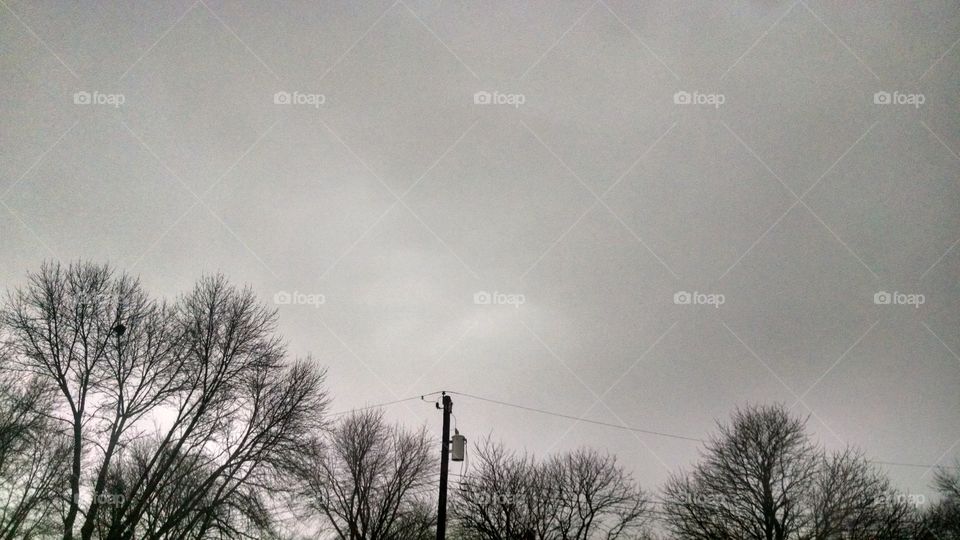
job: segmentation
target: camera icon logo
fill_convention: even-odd
[[[687,305],[691,304],[692,300],[692,293],[685,291],[677,291],[673,296],[674,304],[681,305]]]
[[[275,93],[273,98],[274,104],[281,105],[287,105],[291,104],[291,93],[283,91],[279,91]]]
[[[486,105],[492,103],[492,96],[490,92],[484,91],[479,91],[474,94],[473,101],[474,99],[474,104],[481,105]]]
[[[673,100],[675,104],[682,105],[688,105],[692,103],[692,95],[688,92],[682,90],[677,92],[673,96]]]
[[[883,91],[879,91],[875,93],[873,98],[874,104],[878,104],[883,105],[892,103],[892,96],[889,92]]]
[[[492,301],[492,296],[489,292],[483,291],[479,291],[474,293],[473,298],[475,304],[480,305],[490,305]]]
[[[874,294],[874,303],[878,305],[887,305],[891,304],[892,300],[892,295],[888,292],[884,291],[880,291]]]
[[[278,291],[273,297],[274,303],[278,305],[288,305],[292,303],[292,294],[286,291]]]
[[[84,91],[80,91],[73,94],[73,100],[75,104],[80,105],[87,105],[91,104],[91,93]]]

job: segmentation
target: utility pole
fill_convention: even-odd
[[[438,504],[437,525],[437,540],[445,540],[446,524],[446,515],[448,472],[449,446],[450,442],[450,418],[453,406],[451,398],[442,391],[442,402],[443,418],[441,452],[440,480]],[[439,403],[436,407],[440,408]]]

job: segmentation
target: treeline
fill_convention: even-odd
[[[99,265],[49,263],[8,294],[0,311],[0,539],[264,539],[339,538],[354,540],[414,540],[435,538],[439,442],[426,432],[388,423],[379,411],[364,410],[336,416],[329,414],[324,370],[309,358],[291,359],[276,331],[276,313],[252,294],[218,276],[201,279],[192,290],[169,303],[151,297],[134,278]],[[828,453],[812,443],[803,420],[790,415],[782,406],[746,406],[718,426],[693,469],[673,475],[663,487],[641,488],[615,456],[587,448],[537,459],[488,439],[471,448],[468,471],[451,477],[447,537],[467,540],[710,539],[821,540],[844,539],[960,539],[960,467],[937,469],[932,484],[940,496],[935,500],[896,491],[885,474],[856,449]]]

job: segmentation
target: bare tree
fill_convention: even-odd
[[[487,439],[476,448],[475,468],[462,483],[453,501],[453,513],[460,531],[468,538],[499,540],[536,539],[586,540],[594,538],[638,538],[645,534],[646,527],[652,516],[648,499],[614,457],[589,449],[582,449],[554,457],[540,464],[531,457],[512,453]]]
[[[960,540],[960,460],[956,460],[954,468],[941,467],[937,470],[934,477],[934,487],[940,495],[940,499],[930,506],[922,516],[918,538],[934,540]]]
[[[380,411],[367,410],[347,414],[333,429],[329,439],[315,441],[312,456],[299,467],[305,495],[310,507],[321,514],[340,538],[352,540],[412,540],[431,537],[435,518],[427,493],[434,487],[432,474],[434,464],[431,441],[424,430],[410,432],[387,423]]]
[[[98,265],[81,263],[71,265],[47,264],[30,277],[28,285],[12,294],[1,319],[10,337],[11,361],[18,371],[35,375],[57,389],[54,417],[66,426],[69,450],[69,495],[62,521],[64,540],[76,535],[89,540],[99,526],[99,536],[113,540],[140,538],[187,538],[185,531],[209,531],[219,510],[248,485],[266,485],[317,426],[327,401],[322,386],[324,374],[309,361],[287,362],[285,350],[275,331],[275,312],[258,303],[251,290],[234,288],[221,277],[206,278],[173,306],[150,299],[135,279]],[[167,518],[144,529],[148,510],[155,506],[179,471],[198,459],[204,466],[191,468],[197,476],[168,507]],[[138,467],[125,466],[136,440],[153,437],[156,442]],[[122,484],[110,483],[117,470],[129,472]],[[105,522],[101,513],[106,505],[111,518]],[[123,488],[121,492],[108,491],[110,485]]]
[[[67,447],[63,438],[49,415],[51,391],[33,376],[22,382],[5,372],[0,378],[0,539],[29,538],[56,534],[56,513],[60,507],[65,486]]]
[[[501,540],[521,538],[532,531],[536,538],[543,538],[552,526],[553,500],[548,500],[545,470],[537,467],[532,458],[508,451],[502,444],[495,443],[488,437],[475,446],[472,469],[466,478],[462,478],[454,490],[450,501],[451,513],[459,533],[466,538]]]
[[[915,507],[907,496],[899,493],[893,488],[889,480],[879,469],[868,462],[860,451],[849,449],[821,456],[808,507],[804,510],[810,515],[807,537],[817,540],[840,538],[852,540],[902,539],[910,538],[915,515]]]
[[[582,449],[553,458],[551,462],[554,490],[559,496],[556,515],[557,531],[562,539],[585,540],[598,536],[609,539],[625,537],[633,538],[642,531],[649,519],[649,504],[644,493],[634,486],[632,479],[618,464],[614,456],[600,453],[591,449]]]
[[[829,540],[895,540],[911,538],[916,510],[908,498],[893,489],[888,478],[854,448],[828,454],[816,448],[809,440],[803,420],[791,416],[781,405],[748,407],[735,412],[731,426],[719,425],[719,434],[708,443],[704,459],[690,474],[674,475],[666,484],[664,510],[666,525],[677,537],[686,539]]]
[[[719,435],[713,437],[708,444],[701,463],[688,475],[675,476],[666,484],[664,509],[667,525],[676,536],[689,539],[714,539],[718,538],[772,540],[796,539],[807,525],[803,505],[814,484],[817,464],[815,449],[808,439],[803,421],[792,417],[783,406],[751,406],[735,411],[730,425],[719,424]]]

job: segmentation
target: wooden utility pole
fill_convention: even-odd
[[[442,404],[443,416],[441,450],[440,481],[438,502],[437,525],[437,540],[445,540],[446,524],[446,511],[447,495],[449,448],[450,440],[450,418],[453,406],[451,398],[442,391]]]

